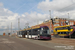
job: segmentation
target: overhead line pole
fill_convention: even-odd
[[[11,23],[11,35],[12,33],[12,21]]]
[[[7,28],[8,34],[9,32],[9,26],[8,24]]]
[[[20,18],[18,18],[18,32],[20,29]]]

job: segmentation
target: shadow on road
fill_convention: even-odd
[[[38,39],[41,41],[49,41],[53,39],[51,39]]]

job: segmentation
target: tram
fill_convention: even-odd
[[[54,35],[55,37],[59,37],[70,38],[75,38],[75,25],[67,25],[65,26],[59,26],[55,27],[53,33],[54,31]]]
[[[28,34],[24,36],[27,38],[31,38],[36,39],[51,39],[51,34],[50,36],[49,28],[46,26],[36,26],[38,27],[30,28],[29,28],[25,30],[27,33]]]
[[[25,30],[19,30],[21,31],[17,31],[17,36],[20,38],[25,38],[26,32]]]

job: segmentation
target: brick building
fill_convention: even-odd
[[[51,24],[51,31],[53,31],[54,27],[60,26],[71,25],[75,25],[75,20],[69,19],[69,20],[66,18],[53,18],[50,20],[45,21],[42,23],[31,27],[43,26],[48,26],[50,29],[50,22]]]

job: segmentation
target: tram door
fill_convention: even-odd
[[[22,32],[22,37],[25,38],[25,31]]]

